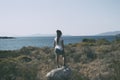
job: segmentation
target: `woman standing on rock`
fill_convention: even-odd
[[[64,63],[63,65],[65,66],[65,59],[64,46],[64,42],[62,36],[62,32],[59,30],[56,31],[57,35],[54,40],[54,46],[56,57],[57,67],[59,68],[60,67],[59,63],[59,59],[60,55],[62,55]]]

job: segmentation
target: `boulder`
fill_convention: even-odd
[[[60,67],[62,68],[58,68],[54,69],[47,73],[46,78],[47,76],[47,80],[71,80],[72,71],[71,70],[69,67]]]

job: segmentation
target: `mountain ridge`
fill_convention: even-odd
[[[105,32],[97,34],[99,36],[114,36],[120,34],[120,31],[108,31],[110,32]]]

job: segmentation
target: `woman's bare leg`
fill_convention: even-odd
[[[64,53],[63,58],[63,63],[64,61],[63,65],[66,66],[66,57]]]
[[[58,54],[56,58],[58,69],[59,67],[59,55]]]

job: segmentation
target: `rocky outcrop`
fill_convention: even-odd
[[[71,69],[69,67],[65,68],[66,67],[60,67],[62,68],[58,68],[54,69],[47,73],[46,78],[47,76],[47,80],[71,80],[72,76],[71,78],[72,73]]]
[[[6,37],[0,37],[0,39],[14,39],[14,37],[8,37],[4,36]]]

